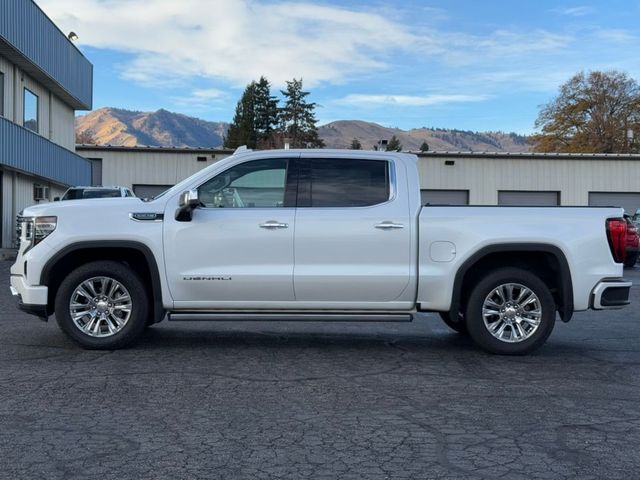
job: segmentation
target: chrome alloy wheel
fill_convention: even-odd
[[[485,327],[498,340],[509,343],[516,343],[521,342],[531,337],[539,327],[542,317],[542,306],[539,298],[532,290],[523,285],[515,283],[507,283],[498,286],[489,293],[483,303],[482,314]]]
[[[74,325],[83,333],[90,336],[102,338],[112,336],[122,330],[127,323],[131,315],[132,305],[131,297],[127,289],[118,281],[110,277],[98,276],[86,280],[76,287],[71,296],[69,307],[70,315]]]

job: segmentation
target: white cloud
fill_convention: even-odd
[[[336,102],[340,104],[362,107],[374,106],[377,107],[382,105],[389,106],[404,106],[414,107],[453,103],[458,103],[477,102],[486,100],[489,96],[483,95],[437,94],[420,96],[400,95],[390,95],[376,94],[372,95],[362,94],[350,94]]]
[[[460,66],[480,64],[489,70],[491,62],[495,62],[495,68],[501,68],[505,60],[527,61],[533,56],[554,56],[566,50],[574,40],[571,36],[558,34],[539,29],[526,32],[517,32],[501,29],[484,36],[472,35],[460,33],[437,33],[433,36],[424,35],[421,39],[421,48],[428,54],[435,55],[441,58],[447,63],[454,66]]]
[[[78,32],[81,45],[127,53],[119,67],[121,76],[146,86],[178,86],[186,91],[178,97],[169,97],[173,104],[190,109],[210,110],[221,104],[235,105],[236,95],[222,90],[192,90],[193,84],[240,88],[263,74],[278,88],[293,77],[304,79],[305,87],[338,86],[322,99],[332,105],[423,106],[449,103],[478,102],[510,92],[530,92],[553,91],[575,72],[586,68],[593,69],[619,68],[634,73],[638,67],[625,52],[637,39],[636,32],[592,27],[547,29],[505,27],[481,34],[458,31],[452,18],[445,22],[432,20],[448,13],[438,10],[397,12],[391,7],[340,7],[325,2],[272,0],[35,0],[63,30]],[[364,84],[372,91],[371,83],[382,78],[387,83],[370,95],[355,95],[357,85]],[[554,11],[559,14],[574,16],[587,15],[590,8],[577,6]],[[416,92],[446,92],[442,94],[412,95]],[[345,97],[344,87],[355,93]],[[331,96],[344,98],[331,102]],[[396,92],[388,96],[378,92]]]
[[[209,89],[199,89],[192,91],[190,95],[186,96],[181,96],[171,97],[172,102],[175,106],[188,108],[192,111],[208,111],[218,106],[222,105],[229,100],[228,92],[213,88]]]
[[[558,53],[573,40],[569,37],[541,30],[518,32],[500,29],[484,36],[444,31],[433,25],[401,23],[398,16],[386,14],[384,9],[368,9],[363,11],[342,7],[276,0],[101,0],[37,0],[42,7],[64,31],[72,30],[80,34],[79,44],[129,53],[133,58],[121,65],[123,77],[148,86],[178,86],[188,78],[201,77],[240,87],[263,74],[278,88],[293,77],[303,78],[308,88],[324,83],[340,84],[361,76],[394,68],[394,53],[415,55],[422,62],[436,60],[452,66],[483,65],[488,68],[489,62],[500,62],[506,58]],[[441,10],[429,10],[433,14],[445,15]]]
[[[576,6],[574,7],[558,8],[551,10],[554,12],[561,15],[576,17],[585,16],[594,13],[593,7],[589,6]]]
[[[354,75],[383,67],[385,56],[395,49],[408,47],[415,39],[405,27],[374,13],[365,13],[343,8],[302,3],[269,3],[246,0],[111,0],[40,0],[39,4],[64,31],[74,30],[79,34],[81,45],[118,50],[133,54],[134,59],[124,65],[124,76],[135,81],[161,84],[195,76],[221,79],[238,86],[265,74],[277,87],[293,77],[304,78],[308,87],[323,82],[340,82]]]
[[[626,44],[630,43],[637,42],[638,37],[630,32],[620,29],[600,29],[595,32],[595,36],[599,39],[607,42],[621,44]]]

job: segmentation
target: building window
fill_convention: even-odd
[[[421,189],[421,200],[423,205],[469,205],[469,190],[457,190],[435,189]]]
[[[4,96],[5,86],[4,88],[5,82],[5,76],[3,72],[0,72],[0,116],[4,116],[5,115],[4,108]]]
[[[511,206],[560,206],[560,192],[556,191],[498,191],[498,205]]]
[[[636,192],[588,192],[588,202],[589,206],[612,206],[625,208],[625,214],[634,215],[640,212],[640,193]]]
[[[37,133],[39,126],[39,118],[38,114],[39,100],[38,96],[33,93],[29,89],[25,88],[24,91],[24,103],[23,126]]]
[[[197,156],[197,161],[200,162],[205,162],[207,161],[207,157],[205,156]]]

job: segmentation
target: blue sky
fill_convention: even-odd
[[[574,2],[485,0],[411,1],[389,0],[384,2],[338,1],[306,2],[261,0],[35,0],[65,32],[73,30],[79,35],[78,45],[94,65],[94,108],[108,106],[147,111],[162,108],[215,121],[231,121],[237,100],[247,82],[264,74],[278,90],[286,79],[302,77],[311,94],[310,99],[321,105],[316,112],[320,123],[343,119],[360,119],[405,129],[426,126],[479,130],[497,130],[532,133],[539,106],[551,100],[561,84],[579,70],[618,69],[640,79],[640,56],[637,52],[640,38],[640,0],[580,1]]]

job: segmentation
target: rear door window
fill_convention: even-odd
[[[389,163],[383,160],[351,159],[319,159],[313,158],[311,162],[310,180],[311,178],[310,207],[362,207],[375,205],[388,201],[390,196]]]

